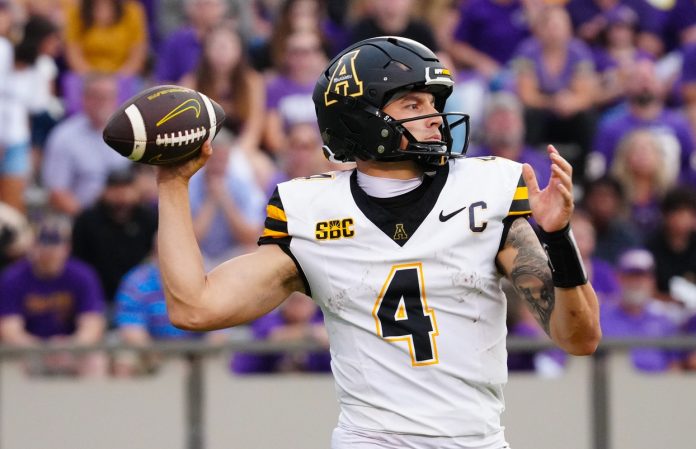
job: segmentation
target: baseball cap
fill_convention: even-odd
[[[36,236],[37,243],[44,245],[55,245],[68,242],[71,238],[72,226],[69,218],[60,214],[49,214],[42,218],[38,225]]]
[[[618,271],[622,273],[633,274],[652,273],[655,267],[654,259],[651,253],[645,249],[632,249],[625,252],[619,257],[617,265]]]
[[[133,168],[130,166],[114,169],[108,173],[106,181],[106,186],[119,186],[132,184],[135,180],[135,174]]]

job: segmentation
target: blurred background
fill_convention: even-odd
[[[337,414],[321,312],[306,296],[296,294],[269,315],[245,326],[205,334],[180,331],[168,322],[157,266],[157,197],[154,168],[133,164],[105,145],[100,134],[107,120],[124,100],[156,84],[179,84],[199,90],[223,105],[227,118],[208,165],[191,180],[190,193],[195,229],[207,267],[254,249],[263,228],[266,200],[278,182],[344,167],[324,160],[311,95],[316,80],[326,63],[348,44],[377,35],[400,35],[427,44],[456,75],[454,91],[445,109],[470,113],[473,133],[468,155],[503,157],[531,164],[543,186],[551,175],[544,147],[552,142],[573,165],[577,209],[572,224],[584,262],[600,299],[604,343],[596,357],[571,360],[549,346],[542,330],[508,287],[511,378],[505,420],[512,447],[621,449],[694,446],[690,425],[696,413],[696,0],[0,0],[0,429],[0,448],[267,448],[327,447]],[[461,148],[462,137],[455,135],[455,148]]]

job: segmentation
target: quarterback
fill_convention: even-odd
[[[469,134],[467,114],[442,112],[452,90],[453,78],[433,52],[413,40],[381,36],[354,44],[332,60],[317,82],[313,96],[326,156],[335,162],[355,162],[357,168],[282,182],[268,202],[265,229],[256,252],[230,260],[205,273],[190,218],[187,188],[190,176],[206,163],[212,148],[205,144],[201,156],[182,165],[161,168],[158,175],[160,223],[159,238],[160,264],[170,320],[184,329],[209,330],[245,323],[272,310],[294,291],[306,292],[322,309],[329,335],[332,365],[341,412],[331,440],[333,449],[402,448],[508,448],[499,419],[504,408],[502,388],[506,381],[506,301],[500,285],[503,276],[512,283],[551,339],[569,354],[591,355],[600,340],[597,297],[585,273],[569,225],[573,209],[572,168],[551,145],[548,150],[552,174],[548,187],[539,188],[532,167],[496,157],[465,158],[466,147],[454,152],[450,129],[460,126]],[[531,214],[540,228],[538,237],[526,218]]]

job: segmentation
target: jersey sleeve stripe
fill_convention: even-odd
[[[265,228],[275,231],[284,233],[288,233],[288,226],[287,222],[274,219],[269,217],[265,221]]]
[[[527,210],[515,211],[510,211],[507,216],[518,216],[529,215],[531,214],[531,210],[529,209],[525,209]]]
[[[265,227],[262,235],[261,238],[267,237],[276,238],[282,238],[289,237],[289,234],[286,232],[282,232],[273,230]]]
[[[283,211],[284,211],[284,208],[280,196],[279,191],[277,186],[274,191],[269,200],[268,204],[269,206],[273,206]]]
[[[525,186],[521,187],[517,187],[517,188],[513,197],[513,201],[516,200],[527,200],[529,197],[528,192],[528,188]]]
[[[272,204],[268,204],[266,208],[267,217],[278,221],[287,222],[287,217],[283,209]]]
[[[520,175],[511,203],[507,216],[523,216],[531,214],[531,207],[529,203],[529,195],[528,188],[525,183],[523,177]]]

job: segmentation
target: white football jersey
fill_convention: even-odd
[[[307,292],[321,306],[330,338],[332,365],[341,411],[339,425],[349,428],[430,436],[489,436],[497,433],[503,442],[499,415],[504,410],[502,386],[507,381],[506,305],[495,260],[503,239],[505,218],[530,214],[527,191],[521,177],[521,165],[505,159],[488,157],[452,160],[420,187],[426,192],[410,206],[407,215],[399,217],[385,209],[358,187],[355,171],[337,172],[281,183],[268,204],[266,228],[259,244],[278,243],[295,261],[306,283]]]

